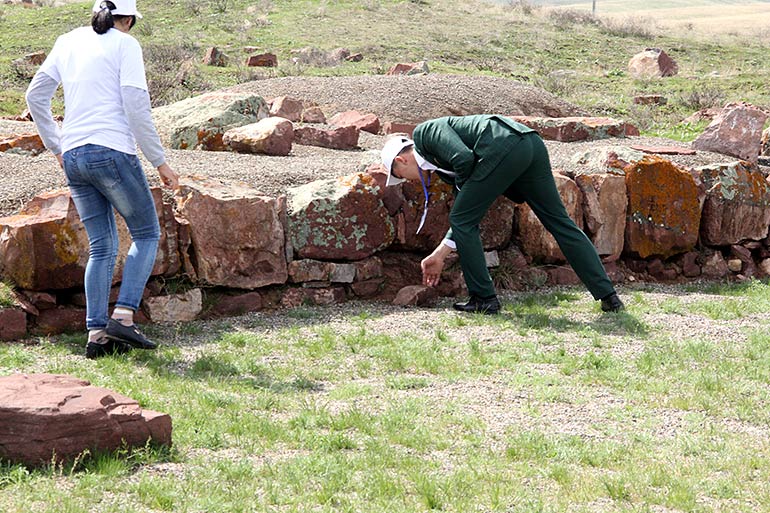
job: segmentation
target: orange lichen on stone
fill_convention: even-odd
[[[626,249],[637,254],[643,258],[654,255],[666,257],[692,249],[697,241],[701,214],[701,208],[698,196],[698,189],[692,174],[678,168],[668,160],[658,157],[650,156],[625,169],[629,203],[626,236]]]

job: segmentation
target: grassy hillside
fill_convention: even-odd
[[[294,75],[337,75],[382,73],[397,61],[427,60],[433,72],[483,74],[507,77],[538,85],[595,113],[630,118],[648,133],[665,133],[688,139],[698,127],[676,126],[685,117],[699,108],[740,100],[770,107],[768,44],[753,36],[726,36],[713,43],[689,31],[665,34],[652,24],[639,23],[638,18],[615,18],[607,22],[576,10],[550,11],[525,2],[510,2],[506,5],[445,0],[362,0],[307,1],[180,0],[164,2],[139,2],[145,16],[133,33],[143,43],[153,97],[159,105],[204,91],[262,77]],[[31,51],[49,50],[58,34],[88,22],[90,2],[55,8],[28,9],[17,5],[0,6],[0,115],[18,114],[23,108],[23,92],[29,79],[11,61]],[[627,61],[632,55],[649,46],[664,48],[680,64],[680,76],[664,80],[634,80],[626,74]],[[308,46],[329,50],[341,46],[365,55],[363,62],[330,67],[291,64],[291,50]],[[275,69],[244,68],[245,45],[277,53],[280,65]],[[230,54],[231,64],[226,68],[203,67],[199,62],[206,48],[215,44]],[[670,100],[664,108],[640,108],[632,104],[634,94],[659,92]],[[602,6],[611,2],[598,0]]]

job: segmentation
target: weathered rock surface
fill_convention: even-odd
[[[290,239],[298,257],[305,258],[331,260],[361,260],[390,245],[395,235],[395,228],[385,207],[379,197],[376,181],[370,175],[356,174],[337,179],[317,181],[288,190]]]
[[[421,285],[412,285],[401,288],[393,301],[393,305],[404,306],[422,306],[427,305],[436,300],[438,296],[438,294],[434,288]]]
[[[735,162],[727,164],[701,167],[696,169],[707,188],[707,193],[704,205],[700,230],[702,242],[712,246],[723,246],[740,243],[745,240],[761,240],[767,237],[770,223],[770,185],[759,171],[742,162]]]
[[[648,48],[631,58],[628,64],[629,73],[636,78],[644,78],[667,77],[675,76],[678,72],[678,66],[676,62],[662,50],[657,48]]]
[[[40,374],[14,374],[0,378],[0,457],[13,463],[38,465],[75,458],[84,451],[112,451],[125,447],[143,447],[148,440],[161,445],[170,445],[172,441],[172,423],[169,415],[142,409],[137,401],[104,388],[93,386],[87,381],[64,375]]]
[[[156,108],[152,111],[155,124],[165,145],[175,149],[198,149],[222,151],[228,149],[222,140],[223,134],[229,129],[257,122],[269,115],[268,106],[262,97],[246,93],[237,93],[217,91],[190,98],[168,105]]]
[[[202,310],[202,292],[198,288],[189,290],[184,293],[150,297],[143,300],[143,306],[149,317],[154,322],[178,322],[191,321],[197,318]]]
[[[278,67],[278,62],[277,57],[274,53],[267,52],[248,56],[245,61],[245,65],[249,67]]]
[[[624,236],[626,225],[627,192],[625,178],[614,174],[602,173],[584,173],[576,176],[575,181],[582,193],[582,207],[585,223],[585,230],[600,255],[608,260],[613,261],[619,258],[624,246]]]
[[[695,149],[720,153],[756,163],[761,149],[762,130],[768,117],[766,112],[752,105],[741,102],[727,104],[720,113],[692,144]]]
[[[348,150],[358,148],[359,129],[352,125],[348,126],[326,129],[313,126],[302,126],[295,128],[294,132],[295,142],[298,144],[316,146],[333,149]]]
[[[209,47],[206,52],[203,59],[203,63],[206,65],[218,67],[226,67],[229,61],[229,57],[223,52],[216,47]]]
[[[284,226],[281,220],[285,206],[283,200],[262,196],[257,191],[243,186],[223,184],[214,180],[197,177],[190,177],[182,180],[177,202],[180,215],[188,222],[192,240],[193,260],[197,279],[203,284],[251,289],[273,284],[285,283],[287,279]]]
[[[16,340],[24,337],[27,332],[27,316],[23,309],[16,307],[0,307],[0,341],[7,341]]]
[[[549,233],[538,219],[533,210],[526,204],[516,204],[516,221],[521,250],[535,261],[549,263],[562,262],[566,260],[553,236]],[[557,189],[570,217],[579,228],[583,229],[582,195],[579,188],[575,182],[564,175],[554,174]]]
[[[513,119],[538,131],[543,139],[569,142],[604,139],[615,137],[639,136],[638,128],[624,121],[609,118],[587,117],[548,118],[529,116],[512,116]]]
[[[235,151],[242,153],[251,153],[278,156],[285,156],[290,153],[294,139],[294,130],[292,122],[280,117],[271,116],[251,124],[231,129],[225,132],[223,136],[223,143]]]
[[[46,149],[39,134],[20,134],[20,135],[9,137],[0,137],[0,152],[5,152],[33,156],[43,153]]]
[[[354,126],[360,130],[375,134],[379,133],[381,124],[379,119],[375,114],[369,113],[363,113],[356,111],[346,111],[334,115],[329,121],[330,125],[341,126]]]
[[[412,63],[398,63],[391,67],[386,74],[389,75],[416,75],[429,73],[429,68],[425,60]]]
[[[665,258],[692,250],[697,242],[701,216],[701,208],[698,187],[692,175],[678,168],[669,161],[659,157],[648,156],[635,165],[628,166],[625,171],[628,201],[625,250],[645,258],[655,255]]]
[[[68,191],[56,190],[36,196],[16,215],[0,219],[0,274],[11,279],[21,288],[32,290],[63,289],[82,286],[89,248],[88,238]],[[176,242],[176,228],[171,211],[162,203],[162,192],[157,188],[151,188],[162,229],[153,275],[174,274],[180,265]],[[121,280],[122,267],[131,243],[130,235],[123,219],[118,214],[116,218],[119,240],[119,248],[113,282]]]

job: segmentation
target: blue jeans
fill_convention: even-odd
[[[109,297],[118,247],[118,235],[113,208],[118,211],[125,220],[131,234],[132,242],[124,267],[119,296],[116,306],[137,310],[155,261],[160,233],[159,221],[146,177],[137,156],[124,153],[101,146],[88,144],[65,152],[63,156],[65,173],[73,201],[87,232],[90,246],[89,257],[85,273],[85,286],[87,309],[86,325],[89,330],[106,328],[108,319]]]

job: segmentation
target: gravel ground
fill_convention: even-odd
[[[290,77],[249,82],[230,89],[240,91],[248,91],[269,98],[284,95],[316,101],[328,116],[340,111],[355,109],[378,114],[382,121],[391,120],[413,122],[443,115],[488,112],[563,116],[584,114],[580,109],[541,90],[512,80],[498,78],[430,74],[414,76]],[[377,154],[367,154],[367,150],[379,150],[385,138],[362,132],[357,151],[344,151],[296,145],[288,157],[276,157],[218,152],[167,150],[168,161],[181,175],[194,174],[212,177],[228,182],[243,182],[268,195],[279,195],[288,189],[314,180],[342,176],[356,172],[362,163],[377,159]],[[35,157],[0,153],[0,217],[17,213],[24,203],[38,193],[65,186],[64,176],[53,157],[48,153]],[[565,170],[573,168],[572,160],[575,154],[601,147],[636,144],[689,146],[664,139],[638,137],[575,143],[547,142],[554,168]],[[672,155],[665,157],[680,165],[693,167],[710,163],[734,160],[726,156],[699,151],[695,156]],[[0,136],[35,132],[34,123],[0,120]],[[143,160],[152,184],[159,184],[157,176],[148,163]]]

